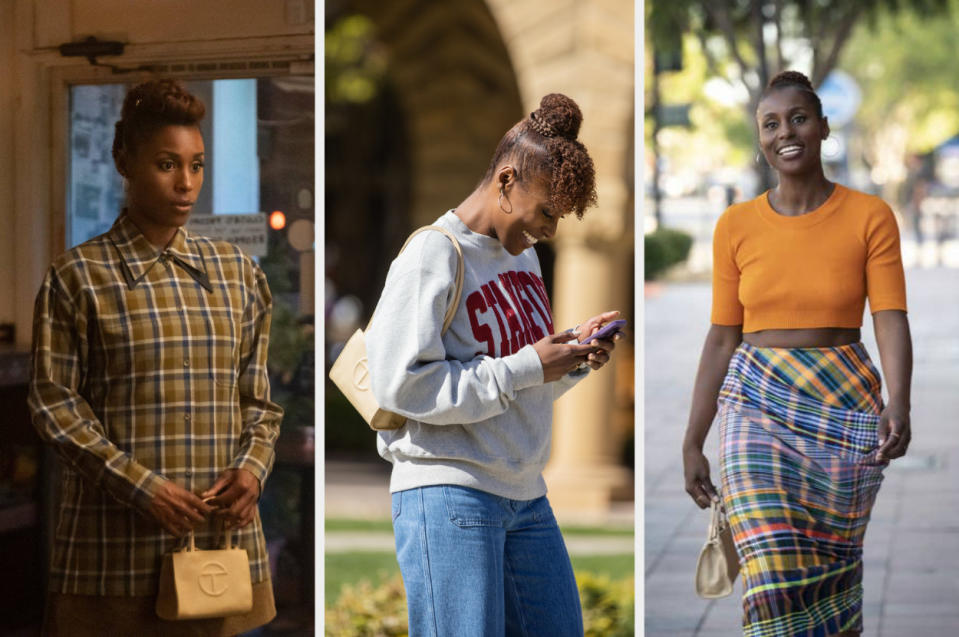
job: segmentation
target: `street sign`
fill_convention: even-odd
[[[658,110],[659,123],[660,127],[675,126],[689,127],[691,124],[689,114],[691,103],[683,104],[663,104],[659,105]]]
[[[262,257],[267,255],[267,215],[263,213],[253,213],[249,214],[211,214],[191,216],[186,227],[189,232],[216,240],[228,241],[238,246],[247,254],[251,256]]]
[[[679,71],[683,70],[683,64],[682,49],[678,47],[674,49],[665,51],[654,51],[654,73],[658,73],[672,71]]]
[[[830,72],[817,91],[823,106],[823,112],[832,128],[840,128],[850,122],[857,112],[862,100],[862,94],[857,82],[847,73],[838,69]]]

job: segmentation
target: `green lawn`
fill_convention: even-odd
[[[364,579],[375,581],[399,573],[394,552],[382,552],[352,551],[327,553],[325,557],[325,602],[327,606],[336,601],[344,584],[352,584]],[[574,569],[607,576],[613,579],[621,579],[634,574],[634,557],[632,553],[628,554],[571,556]],[[391,521],[385,520],[326,519],[325,532],[373,532],[392,533]],[[602,527],[564,526],[560,528],[565,536],[591,535],[624,537],[633,535],[633,527]]]
[[[325,604],[329,606],[336,601],[344,584],[352,584],[364,579],[375,581],[390,577],[399,571],[394,552],[346,552],[344,553],[328,553],[325,557]]]
[[[330,553],[325,556],[325,604],[328,606],[335,602],[344,584],[354,583],[364,579],[377,581],[382,577],[390,577],[399,571],[393,552],[346,552],[344,553]],[[600,555],[572,556],[571,560],[575,570],[589,572],[599,575],[604,575],[617,580],[632,576],[634,572],[634,557],[631,553],[617,555]]]

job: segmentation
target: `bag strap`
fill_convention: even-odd
[[[711,518],[709,530],[709,540],[718,539],[720,535],[728,524],[725,513],[724,505],[719,500],[711,500]]]
[[[223,538],[222,542],[225,549],[229,550],[234,548],[233,539],[233,532],[227,528],[225,521],[221,519],[219,522],[219,527]],[[237,542],[236,548],[239,548],[239,544]]]
[[[464,279],[464,269],[465,271],[464,259],[461,247],[455,236],[450,232],[444,228],[434,225],[428,225],[417,229],[410,234],[399,251],[398,255],[402,253],[414,237],[422,232],[433,230],[440,232],[448,238],[452,243],[457,254],[458,259],[457,270],[455,277],[455,288],[453,298],[444,318],[441,334],[445,334],[452,322],[459,304],[461,298]],[[376,308],[367,325],[366,329],[369,330],[375,316]]]

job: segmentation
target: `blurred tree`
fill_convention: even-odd
[[[856,28],[841,58],[842,67],[855,77],[867,99],[863,101],[855,119],[858,142],[874,182],[884,186],[884,195],[890,200],[896,200],[896,191],[907,177],[907,156],[926,154],[959,132],[959,68],[956,64],[955,34],[959,31],[959,0],[950,0],[948,14],[934,17],[907,12],[881,11],[871,28]]]
[[[925,17],[940,15],[949,10],[950,0],[653,0],[648,4],[647,25],[655,51],[675,51],[681,44],[683,33],[692,33],[698,38],[711,76],[721,78],[732,85],[746,90],[748,99],[744,106],[747,118],[752,121],[760,95],[770,77],[781,70],[798,67],[811,69],[809,75],[814,86],[818,86],[835,66],[856,25],[863,21],[872,26],[881,14],[905,13]],[[758,169],[761,182],[768,185],[771,179],[764,169]]]

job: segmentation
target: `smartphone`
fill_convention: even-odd
[[[611,339],[615,333],[621,330],[628,322],[624,319],[620,319],[609,322],[603,326],[597,331],[583,340],[579,341],[579,344],[585,344],[594,340],[598,340]]]

